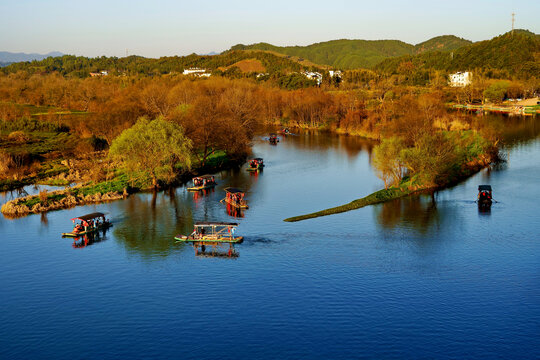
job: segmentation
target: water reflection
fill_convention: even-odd
[[[474,126],[478,128],[486,128],[495,134],[501,140],[504,147],[512,147],[521,144],[537,137],[540,135],[540,124],[538,121],[538,116],[510,116],[502,114],[486,114],[473,118]]]
[[[192,192],[193,194],[193,198],[196,204],[201,202],[206,197],[207,197],[215,192],[215,187],[211,187],[213,188],[204,189],[197,191]]]
[[[481,216],[487,216],[491,215],[491,205],[487,206],[483,205],[485,206],[479,204],[478,207],[478,214]]]
[[[398,199],[384,203],[373,208],[376,215],[377,222],[385,228],[391,228],[402,227],[414,230],[424,235],[434,228],[438,230],[443,220],[443,217],[437,206],[435,194],[422,194]],[[447,213],[444,217],[450,216]]]
[[[46,212],[42,212],[40,215],[40,219],[42,226],[48,226],[48,219],[47,214]]]
[[[230,216],[236,218],[243,218],[244,216],[244,210],[234,206],[228,203],[225,203],[226,207],[226,213]]]
[[[113,233],[116,239],[131,253],[136,253],[145,258],[164,257],[183,247],[175,244],[172,240],[178,233],[189,233],[193,225],[193,207],[186,195],[182,200],[177,199],[179,193],[166,191],[161,193],[140,194],[136,196],[132,196],[125,200],[124,213],[124,219],[114,228]]]
[[[72,246],[74,248],[81,249],[94,244],[97,243],[107,240],[106,231],[107,233],[108,229],[104,229],[93,233],[86,234],[81,237],[78,237],[74,239]]]
[[[377,143],[374,141],[354,136],[342,135],[335,134],[323,131],[311,130],[299,130],[297,136],[288,136],[283,139],[284,143],[294,143],[295,148],[312,151],[323,151],[331,149],[337,149],[348,157],[352,158],[362,151],[366,151],[370,157],[374,147]]]
[[[209,251],[201,252],[197,252],[196,250],[196,256],[200,258],[211,258],[232,259],[236,259],[239,257],[239,253],[236,250],[232,249],[234,250],[229,253],[228,249],[227,251],[219,250],[208,252]]]

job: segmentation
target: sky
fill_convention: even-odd
[[[356,0],[297,0],[225,0],[221,1],[183,0],[97,0],[91,1],[69,0],[0,0],[0,51],[35,53],[47,53],[52,51],[85,56],[114,56],[137,55],[153,57],[221,52],[236,44],[248,44],[266,42],[276,45],[303,45],[337,39],[395,39],[415,44],[439,35],[451,34],[474,41],[490,39],[511,29],[511,13],[516,12],[516,27],[540,33],[540,0],[468,0],[417,0]]]

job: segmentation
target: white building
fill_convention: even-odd
[[[318,72],[310,72],[306,71],[306,72],[301,73],[309,79],[318,81],[317,82],[317,85],[320,85],[322,82],[322,74],[321,74]]]
[[[333,78],[335,76],[339,78],[341,78],[342,74],[343,73],[339,70],[333,71],[335,70],[329,70],[329,76]]]
[[[470,72],[457,72],[457,73],[449,75],[449,82],[450,86],[457,87],[464,87],[471,84],[472,80],[472,73]]]
[[[208,77],[212,74],[208,73],[206,73],[206,69],[196,68],[190,68],[188,69],[184,69],[183,74],[184,75],[191,75]]]

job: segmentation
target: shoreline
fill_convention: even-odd
[[[119,182],[117,178],[109,181],[75,186],[60,190],[45,192],[47,199],[44,204],[40,198],[40,194],[33,195],[29,195],[11,200],[2,205],[0,211],[6,218],[17,218],[32,214],[36,214],[56,210],[60,210],[83,205],[101,203],[124,199],[135,193],[154,190],[151,186],[132,187],[129,185],[130,179],[124,179]],[[231,160],[227,158],[220,163],[205,166],[180,174],[176,180],[159,187],[155,190],[160,191],[172,187],[179,186],[186,183],[193,177],[202,174],[213,173],[241,166],[246,160]],[[102,187],[111,191],[92,191],[92,189],[100,189]],[[118,188],[119,184],[123,189]],[[114,181],[117,182],[115,187]]]
[[[540,110],[539,106],[535,105],[504,104],[500,105],[490,104],[481,104],[477,105],[473,104],[452,104],[450,108],[457,109],[462,109],[480,112],[491,112],[507,114],[527,116],[533,116],[536,114],[540,114]]]

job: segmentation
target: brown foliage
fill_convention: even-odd
[[[48,199],[48,194],[47,190],[43,190],[39,192],[39,198],[42,205],[47,205]]]

